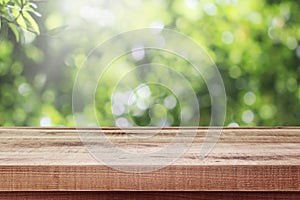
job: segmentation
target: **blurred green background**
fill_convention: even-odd
[[[188,36],[203,46],[218,67],[224,82],[227,98],[227,111],[224,126],[267,126],[300,125],[300,5],[300,1],[290,0],[281,1],[269,0],[216,0],[212,1],[184,0],[151,0],[147,1],[137,0],[108,1],[96,0],[77,1],[67,0],[36,1],[31,3],[26,0],[0,0],[1,19],[0,38],[0,126],[75,126],[72,110],[72,94],[73,84],[77,73],[88,54],[95,46],[119,33],[146,27],[162,27],[176,30]],[[204,82],[192,69],[187,62],[166,52],[149,51],[120,57],[110,68],[95,96],[95,110],[85,110],[87,116],[95,112],[101,126],[129,126],[133,125],[148,126],[180,126],[180,114],[190,115],[194,108],[181,108],[178,98],[167,88],[152,84],[142,84],[143,90],[134,92],[134,102],[114,103],[125,97],[115,85],[119,78],[120,66],[135,66],[150,62],[161,63],[172,67],[187,79],[193,87],[199,101],[201,118],[199,125],[209,125],[211,110],[210,97]],[[18,17],[22,3],[27,5],[28,12],[22,19]],[[140,74],[136,77],[133,81],[141,79]],[[147,74],[144,76],[155,76],[155,74]]]

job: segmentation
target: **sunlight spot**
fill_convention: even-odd
[[[165,107],[169,108],[167,109],[172,109],[176,106],[177,102],[176,98],[172,96],[169,96],[164,99],[164,103]]]
[[[150,97],[151,93],[149,86],[145,84],[140,84],[142,85],[138,86],[138,88],[136,92],[138,96],[142,98],[146,98]]]
[[[18,88],[18,91],[20,95],[25,96],[29,95],[31,91],[31,88],[29,84],[25,83],[21,84]]]
[[[136,104],[136,105],[140,110],[144,110],[148,109],[148,107],[144,101],[142,100],[138,100]]]
[[[46,82],[47,78],[46,74],[40,73],[41,74],[37,74],[35,77],[33,82],[35,87],[38,88],[40,88],[44,86]]]
[[[36,34],[29,31],[24,31],[25,43],[26,44],[32,43],[35,39],[36,38]]]
[[[272,21],[272,26],[275,27],[283,27],[285,23],[285,22],[282,18],[278,17],[274,17]]]
[[[296,49],[298,44],[297,40],[293,37],[288,37],[286,43],[287,47],[292,50],[295,50]]]
[[[231,44],[232,43],[234,39],[234,35],[230,32],[229,31],[225,31],[224,33],[223,31],[222,37],[222,41],[226,44]]]
[[[115,125],[119,127],[127,127],[131,126],[131,125],[127,119],[122,117],[121,118],[117,118],[115,121]]]
[[[125,111],[125,107],[124,104],[117,102],[115,102],[112,107],[112,113],[117,116],[118,116],[122,115]]]
[[[197,1],[199,0],[185,0],[185,5],[186,3],[187,7],[192,8],[196,8],[199,2]]]
[[[125,93],[121,92],[115,92],[113,95],[112,101],[114,104],[117,103],[123,104],[127,104],[129,96],[129,95],[126,91]]]
[[[136,101],[136,95],[132,92],[131,92],[127,102],[127,105],[133,105]]]
[[[113,25],[115,21],[115,17],[113,13],[107,9],[100,9],[96,7],[86,6],[85,6],[81,8],[80,12],[80,16],[84,19],[88,21],[92,21],[97,22],[99,26],[109,26]]]
[[[47,126],[51,126],[52,124],[52,122],[50,118],[48,117],[44,117],[40,119],[40,126],[44,127]]]
[[[251,123],[253,121],[254,117],[254,113],[250,110],[245,110],[242,114],[242,120],[246,123]]]
[[[132,51],[132,57],[137,61],[142,60],[145,56],[145,51],[143,47],[136,47],[138,48],[133,48]]]
[[[155,33],[159,33],[163,30],[165,25],[164,24],[163,22],[159,21],[154,21],[149,25],[149,29],[150,28],[156,29],[152,31]]]
[[[230,127],[239,127],[239,124],[236,122],[232,122],[227,126]]]
[[[212,16],[216,15],[217,13],[217,8],[215,4],[213,3],[208,3],[210,4],[206,4],[204,7],[204,11],[205,11],[207,15]]]
[[[256,95],[252,92],[247,92],[244,96],[244,100],[245,104],[250,105],[254,104],[256,100]]]

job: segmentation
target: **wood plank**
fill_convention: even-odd
[[[90,153],[80,138],[76,129],[70,128],[0,128],[0,191],[258,191],[300,191],[300,128],[294,127],[288,127],[236,128],[227,128],[223,129],[221,136],[211,153],[202,160],[199,156],[201,146],[207,133],[207,128],[197,128],[189,127],[179,130],[188,134],[192,131],[197,131],[197,135],[190,148],[173,164],[153,172],[143,173],[129,173],[116,170],[98,162]],[[121,148],[132,151],[144,152],[156,150],[165,147],[176,135],[178,128],[165,128],[149,140],[143,137],[157,132],[159,128],[136,128],[121,130],[114,128],[102,128],[106,135],[113,143]],[[92,145],[104,145],[96,138]],[[84,129],[97,134],[100,129]],[[188,139],[183,134],[180,141],[184,142]],[[133,166],[129,163],[127,167],[142,167],[146,168],[149,166]],[[162,159],[172,156],[168,154],[163,154]]]
[[[59,200],[99,200],[133,200],[137,199],[148,200],[180,200],[184,199],[199,200],[240,200],[272,200],[276,199],[289,200],[299,200],[300,192],[0,192],[0,199],[3,200],[54,200],[52,199]]]

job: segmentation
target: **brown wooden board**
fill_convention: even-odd
[[[300,192],[0,192],[0,199],[3,200],[65,200],[127,200],[179,200],[185,199],[186,200],[192,199],[190,200],[254,200],[299,200]]]
[[[300,128],[294,127],[264,127],[260,128],[226,128],[222,130],[222,134],[211,153],[203,159],[198,155],[207,132],[206,128],[197,129],[197,136],[190,148],[174,163],[156,171],[144,173],[131,173],[119,171],[98,162],[90,153],[79,137],[76,129],[68,128],[0,128],[0,191],[124,191],[183,191],[214,191],[283,192],[293,192],[300,191]],[[129,129],[125,131],[114,128],[102,128],[106,135],[113,143],[121,148],[132,150],[137,149],[141,151],[156,150],[168,144],[176,134],[177,128],[164,128],[154,137],[149,140],[145,140],[135,136],[157,132],[158,128],[145,128]],[[196,129],[192,127],[183,129],[187,133]],[[97,133],[100,129],[85,129]],[[169,154],[161,154],[162,158],[168,158]],[[290,193],[292,198],[297,193]],[[185,141],[184,135],[181,141]],[[96,139],[94,145],[98,145]]]

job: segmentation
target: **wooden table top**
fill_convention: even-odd
[[[176,161],[157,170],[145,172],[135,173],[117,170],[113,167],[98,161],[89,151],[89,144],[81,140],[77,129],[71,128],[1,128],[0,129],[0,191],[260,191],[300,191],[300,128],[292,127],[224,128],[212,151],[203,159],[199,154],[207,133],[207,128],[165,128],[161,130],[154,128],[135,128],[123,130],[115,128],[89,129],[80,129],[81,132],[87,131],[96,135],[100,132],[104,133],[107,139],[114,145],[123,150],[140,154],[154,152],[167,146],[174,137],[180,137],[180,141],[185,142],[190,132],[197,133],[189,149],[180,156]],[[99,138],[94,138],[92,146],[105,145]],[[159,156],[162,160],[171,158],[173,154],[163,153]],[[129,162],[127,167],[140,167]],[[107,152],[98,152],[99,154],[105,156]],[[177,136],[178,131],[183,134]],[[112,161],[116,159],[123,159],[114,157]]]

